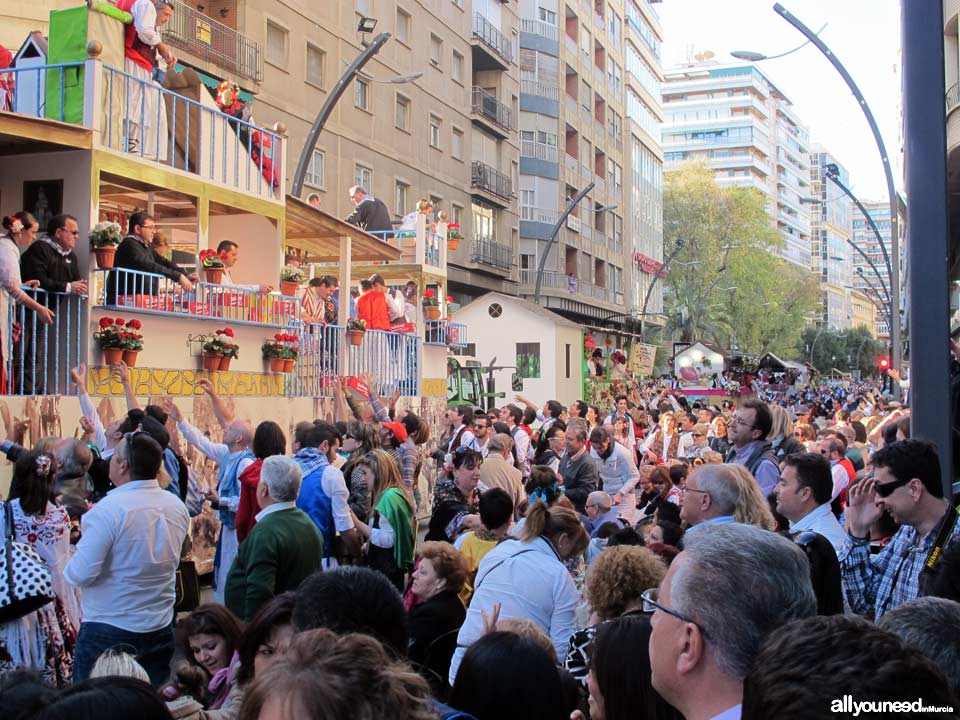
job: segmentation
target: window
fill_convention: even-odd
[[[520,220],[533,220],[535,217],[535,190],[520,190]]]
[[[463,78],[464,56],[455,50],[454,49],[452,56],[451,76],[454,81],[462,84]]]
[[[323,151],[318,150],[314,150],[309,163],[304,179],[305,184],[322,189],[325,187],[325,156]]]
[[[430,116],[429,137],[430,146],[434,148],[440,149],[440,141],[441,123],[440,119],[432,115]]]
[[[308,43],[306,50],[306,82],[322,88],[325,62],[325,52],[313,45]]]
[[[435,67],[440,67],[442,56],[442,41],[438,36],[431,34],[430,40],[431,46],[431,62]]]
[[[399,129],[409,132],[410,112],[410,99],[398,94],[396,100],[396,113],[395,126]]]
[[[463,206],[452,204],[452,222],[460,225],[462,220]]]
[[[539,20],[548,24],[555,26],[557,25],[557,13],[542,7],[538,7],[538,16]]]
[[[516,367],[521,377],[526,378],[539,378],[541,373],[540,343],[516,343]]]
[[[396,39],[405,44],[409,44],[410,27],[411,17],[409,13],[398,7],[396,17]]]
[[[370,192],[372,191],[372,170],[369,168],[358,164],[355,167],[355,171],[354,184],[363,188]]]
[[[359,78],[355,78],[355,106],[362,109],[367,110],[369,109],[369,84],[366,80]]]
[[[395,202],[395,214],[400,217],[402,217],[406,214],[406,210],[408,206],[408,194],[409,186],[400,180],[396,181]]]
[[[453,128],[452,133],[452,137],[451,154],[455,159],[462,160],[463,158],[464,135],[462,131],[456,128]]]
[[[285,66],[287,62],[287,44],[288,34],[287,30],[276,24],[267,20],[267,38],[265,58],[268,63],[280,66]]]

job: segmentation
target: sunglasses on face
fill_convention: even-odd
[[[888,497],[898,488],[906,485],[914,478],[908,478],[906,479],[898,479],[892,482],[886,483],[875,483],[874,486],[876,493],[879,497],[884,498]]]

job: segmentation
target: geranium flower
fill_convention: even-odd
[[[142,326],[141,322],[136,319],[130,319],[126,324],[126,326],[135,330],[140,330]]]
[[[434,297],[434,293],[435,294],[433,289],[427,289],[424,294],[425,299],[426,298],[430,298]]]
[[[234,332],[231,328],[226,328],[223,330],[223,334],[227,335],[229,337],[233,338],[234,336]]]
[[[99,325],[101,329],[105,329],[110,327],[113,323],[113,319],[108,317],[104,317],[99,320]]]
[[[445,300],[447,304],[448,303],[453,303],[454,301],[452,297],[453,296],[446,296]]]
[[[114,319],[114,323],[119,326],[122,326],[126,323],[123,319],[118,317]]]

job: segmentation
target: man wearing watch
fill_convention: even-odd
[[[940,462],[934,444],[918,440],[904,440],[889,445],[873,454],[874,478],[857,483],[849,490],[846,514],[846,541],[839,554],[844,594],[853,612],[863,615],[868,614],[876,621],[886,612],[921,595],[921,576],[928,560],[936,560],[936,548],[942,548],[960,532],[956,509],[943,497]],[[871,557],[869,547],[871,526],[879,520],[885,509],[902,526],[879,554]]]

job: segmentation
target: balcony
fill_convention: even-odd
[[[483,89],[475,86],[472,90],[472,113],[473,119],[501,138],[507,138],[513,127],[513,121],[511,108]]]
[[[259,83],[263,76],[263,59],[259,45],[230,27],[211,18],[183,3],[175,0],[175,9],[169,22],[162,30],[163,41],[197,58],[207,61],[238,76]]]
[[[509,272],[512,265],[512,248],[508,245],[501,243],[489,238],[475,237],[472,243],[470,259],[473,262]]]
[[[559,179],[559,152],[557,146],[531,141],[521,141],[520,158],[520,173],[526,175],[534,175],[551,179]]]
[[[532,95],[559,102],[559,88],[555,85],[533,80],[521,80],[521,95]]]
[[[945,94],[946,113],[949,114],[960,104],[960,83],[955,83],[949,88]]]
[[[474,13],[472,29],[473,63],[474,70],[507,70],[513,61],[511,44],[508,38],[484,16],[479,13]]]
[[[464,348],[468,345],[467,326],[462,323],[457,323],[447,320],[425,321],[424,344],[434,346],[442,346],[454,348]]]
[[[209,91],[203,85],[192,89],[199,99],[193,99],[142,80],[93,58],[82,62],[61,63],[6,70],[16,81],[12,104],[20,114],[47,119],[92,130],[94,149],[111,151],[170,170],[183,172],[243,193],[279,202],[283,200],[282,181],[285,176],[284,138],[278,133],[225,114],[218,109]],[[157,116],[144,123],[143,104],[136,99],[144,94],[154,96]],[[28,72],[29,81],[17,82],[21,72]]]
[[[512,196],[512,183],[510,177],[479,161],[474,161],[472,165],[471,180],[471,188],[479,190],[487,197],[494,199],[503,207],[509,206]]]
[[[559,57],[559,31],[557,26],[538,20],[521,18],[519,43],[521,48],[533,50],[551,55],[555,57]]]

